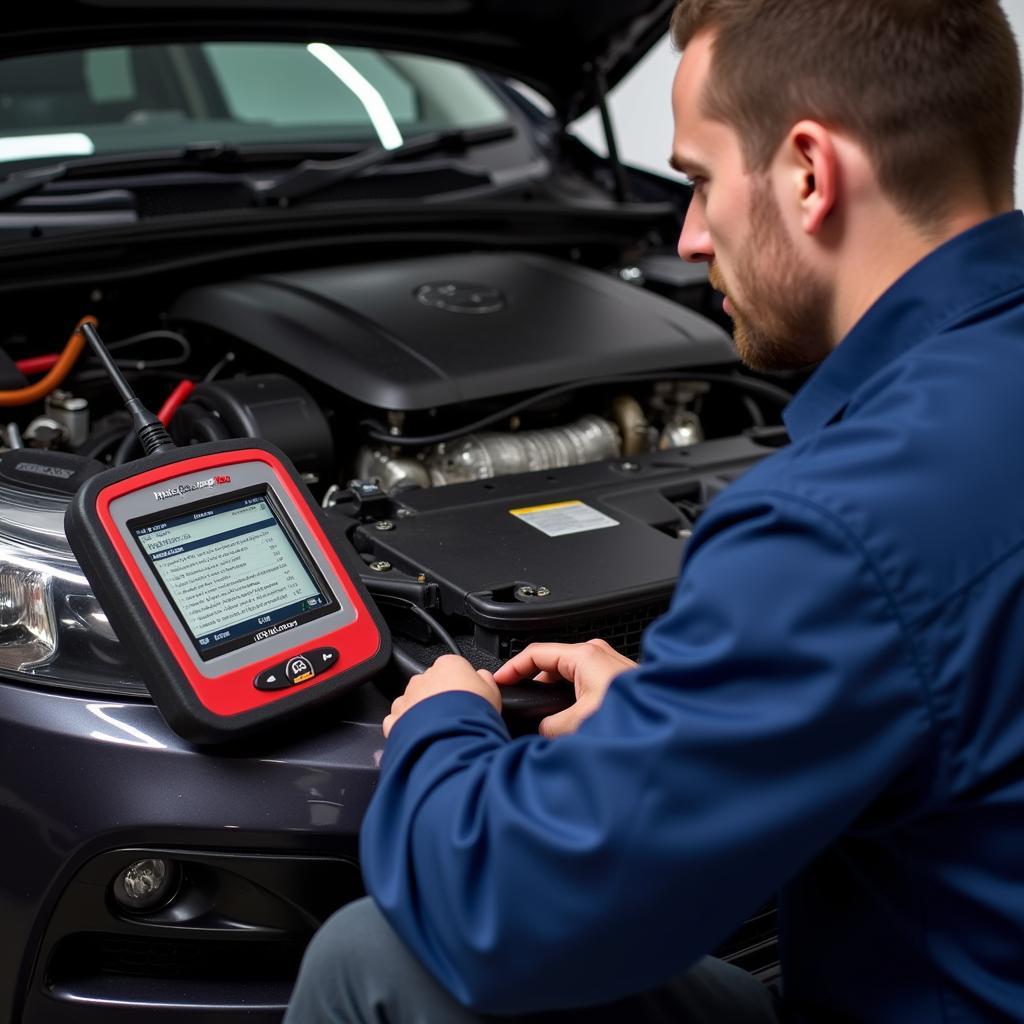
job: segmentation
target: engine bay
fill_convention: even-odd
[[[421,664],[453,646],[482,666],[493,667],[532,641],[604,638],[631,657],[638,657],[642,629],[667,607],[687,538],[709,500],[786,439],[777,424],[788,393],[776,385],[739,372],[727,331],[630,266],[596,269],[568,259],[529,252],[461,252],[192,282],[160,297],[155,315],[119,318],[105,331],[113,356],[180,445],[248,437],[269,441],[289,455],[342,538],[356,546],[365,567],[363,577],[397,634],[407,639]],[[66,497],[52,491],[48,457],[79,469],[121,464],[141,455],[115,394],[85,355],[39,405],[9,405],[4,463],[23,448],[39,453],[40,474],[15,474],[0,490],[0,519],[54,516],[47,540],[68,557],[55,521]],[[4,387],[14,394],[55,365],[43,339],[28,334],[7,339]],[[94,638],[119,692],[145,690],[118,656],[110,630],[97,629]],[[58,685],[76,685],[74,668],[61,669],[57,638],[37,669]],[[81,616],[85,592],[60,596],[78,601],[78,631],[94,627],[101,610]]]

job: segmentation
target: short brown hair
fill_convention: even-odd
[[[1016,148],[1021,116],[1021,68],[1015,39],[999,0],[679,0],[671,22],[674,42],[682,50],[695,35],[710,29],[714,34],[712,71],[701,103],[706,114],[739,130],[749,169],[765,171],[791,127],[805,117],[851,133],[871,155],[881,186],[905,213],[924,225],[946,214],[965,187],[976,189],[995,207],[1013,197]]]

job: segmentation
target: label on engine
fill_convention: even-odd
[[[512,515],[550,537],[558,537],[600,530],[620,525],[617,521],[578,500],[510,510]]]

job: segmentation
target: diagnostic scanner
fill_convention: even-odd
[[[99,473],[85,482],[67,509],[65,524],[69,543],[119,639],[136,663],[155,701],[173,729],[192,743],[210,744],[243,737],[361,684],[386,666],[391,654],[388,629],[359,578],[360,561],[354,551],[328,540],[323,515],[287,457],[275,447],[249,438],[175,449],[166,434],[147,419],[138,432],[149,455],[135,462]]]

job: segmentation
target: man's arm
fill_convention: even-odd
[[[472,692],[441,693],[412,706],[394,726],[384,752],[381,781],[362,830],[362,865],[368,888],[406,943],[459,1000],[486,1012],[520,1012],[601,1002],[655,985],[714,947],[752,910],[847,827],[897,773],[922,751],[930,725],[913,659],[890,598],[857,543],[831,515],[793,498],[751,496],[717,501],[696,532],[671,609],[647,634],[642,666],[615,679],[598,710],[570,736],[510,739],[495,708]]]

